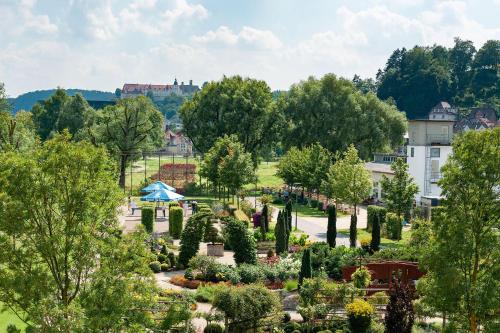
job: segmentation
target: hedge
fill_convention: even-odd
[[[180,250],[178,260],[178,262],[181,266],[186,267],[190,259],[196,255],[199,249],[199,244],[203,238],[207,220],[211,218],[213,214],[209,213],[200,212],[193,215],[189,218],[181,235],[180,246]]]
[[[386,228],[387,234],[390,239],[396,240],[400,240],[402,235],[402,222],[401,220],[396,214],[392,213],[387,213],[386,218]]]
[[[145,229],[148,233],[152,233],[153,231],[154,217],[154,209],[150,207],[143,207],[142,209],[141,218],[141,222]]]
[[[180,206],[179,202],[175,201],[169,203],[169,208],[172,207],[180,207]]]
[[[184,213],[182,208],[177,206],[171,206],[169,209],[169,232],[171,236],[175,239],[179,239],[180,235],[181,236],[183,224],[183,213]]]
[[[387,211],[386,208],[379,206],[373,205],[369,205],[367,208],[367,224],[366,231],[370,232],[372,229],[374,219],[378,219],[380,226],[384,224]]]
[[[318,204],[318,200],[312,199],[310,201],[310,207],[313,208],[317,208]]]

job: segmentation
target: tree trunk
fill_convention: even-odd
[[[128,156],[129,155],[121,155],[120,160],[120,168],[119,185],[122,189],[123,188],[125,187],[125,179],[126,167]]]
[[[469,316],[470,329],[470,333],[477,333],[477,317],[475,313],[474,313]]]

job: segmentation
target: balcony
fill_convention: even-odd
[[[427,144],[432,145],[450,145],[451,141],[451,137],[447,134],[442,134],[438,135],[427,135]]]

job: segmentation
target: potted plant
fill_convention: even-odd
[[[220,257],[224,255],[224,246],[218,230],[214,224],[219,221],[216,219],[210,219],[206,232],[205,237],[205,241],[208,242],[207,247],[207,256],[215,256]]]

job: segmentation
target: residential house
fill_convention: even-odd
[[[373,161],[365,163],[365,168],[371,172],[373,184],[372,193],[371,197],[377,202],[382,200],[383,194],[381,182],[384,176],[392,180],[394,173],[391,168],[391,164],[398,158],[402,158],[406,160],[406,155],[404,152],[404,146],[401,149],[393,153],[375,153]]]
[[[191,156],[193,153],[193,146],[191,140],[180,132],[175,133],[169,129],[166,129],[165,134],[165,141],[166,145],[164,150],[169,154],[180,156]]]

